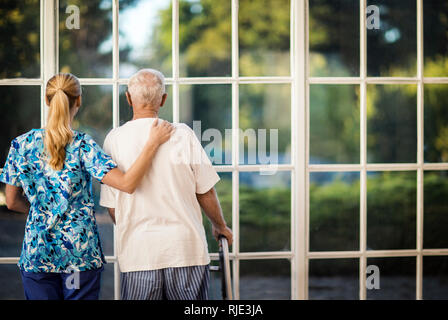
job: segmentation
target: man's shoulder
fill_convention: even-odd
[[[108,140],[112,140],[119,136],[122,131],[123,133],[123,130],[126,124],[124,124],[120,126],[115,128],[111,129],[106,136],[105,141],[106,142]]]
[[[191,136],[194,132],[187,124],[183,123],[173,123],[173,125],[176,129],[176,133],[178,134]]]
[[[111,130],[110,130],[105,139],[104,145],[112,143],[124,135],[128,135],[130,131],[134,132],[137,128],[129,127],[127,123],[126,123],[122,125]],[[187,124],[183,123],[172,123],[173,125],[176,129],[176,134],[181,135],[185,137],[186,136],[189,138],[193,137],[194,133],[194,132]]]
[[[31,130],[16,137],[12,140],[10,146],[16,150],[17,152],[21,152],[35,149],[36,147],[37,146],[43,143],[43,129],[31,129]]]
[[[119,134],[121,130],[121,126],[119,127],[117,127],[110,130],[106,136],[104,142],[104,147],[106,148],[112,143],[113,143]]]

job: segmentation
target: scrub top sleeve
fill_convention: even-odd
[[[100,182],[109,171],[117,167],[117,165],[108,154],[106,154],[102,148],[86,133],[80,147],[81,151],[80,152],[83,164],[85,169],[89,174]]]
[[[20,146],[16,140],[12,140],[11,144],[7,158],[4,166],[2,171],[0,175],[0,181],[4,183],[12,185],[18,187],[22,186],[19,179],[19,168],[21,156],[20,157],[19,150]]]

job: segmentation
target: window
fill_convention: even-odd
[[[446,112],[448,75],[446,56],[448,4],[434,0],[225,0],[217,2],[212,0],[83,0],[28,1],[26,6],[10,0],[1,12],[0,41],[0,92],[3,98],[3,118],[0,159],[3,164],[12,138],[31,129],[45,125],[44,85],[57,71],[72,72],[80,78],[83,89],[83,105],[73,127],[91,134],[101,145],[108,131],[128,121],[132,115],[124,94],[128,78],[140,68],[153,67],[165,73],[169,97],[160,114],[162,118],[194,127],[200,120],[200,140],[206,149],[211,141],[207,129],[216,129],[223,138],[209,154],[221,178],[217,188],[226,220],[234,231],[235,241],[231,251],[231,264],[235,299],[310,299],[441,298],[438,293],[447,289],[443,266],[448,256],[447,225],[444,221],[448,186],[445,181],[448,168],[448,116]],[[18,261],[25,217],[6,210],[3,185],[0,192],[0,250],[0,282],[9,292],[0,291],[0,297],[20,298],[22,289],[13,265]],[[114,249],[114,228],[105,210],[98,205],[99,184],[94,184],[95,202],[101,239],[108,263],[105,271],[101,299],[119,299],[119,272]],[[367,265],[378,265],[384,290],[371,290],[366,287]],[[250,132],[266,134],[266,150],[271,149],[273,129],[278,129],[276,157],[250,139]],[[80,7],[80,29],[69,29],[66,24],[68,4]],[[371,5],[379,7],[380,29],[367,28],[366,8]],[[212,237],[210,224],[204,218],[211,258],[217,261],[217,246]],[[219,278],[212,277],[211,297],[219,299]],[[277,166],[274,175],[259,174],[273,168],[264,164],[266,159]],[[247,152],[255,145],[256,157]]]
[[[306,174],[309,205],[306,209],[307,233],[308,298],[369,299],[434,299],[445,285],[437,261],[443,262],[448,251],[442,233],[447,230],[442,222],[447,189],[443,183],[447,164],[444,155],[446,117],[443,112],[446,78],[445,55],[447,38],[442,33],[446,30],[447,4],[440,1],[400,0],[386,1],[308,0],[308,22],[307,81],[308,98],[306,111],[309,119]],[[380,291],[366,287],[366,268],[370,265],[378,266],[380,273]],[[379,12],[380,24],[378,29],[368,27],[367,19],[373,11],[366,11],[368,6],[376,6]]]

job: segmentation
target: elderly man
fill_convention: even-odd
[[[201,207],[212,223],[214,236],[224,235],[231,245],[232,239],[232,232],[225,223],[214,186],[220,180],[200,143],[191,129],[184,124],[175,124],[176,130],[168,142],[161,146],[139,188],[131,196],[102,184],[100,204],[107,208],[116,226],[117,252],[119,265],[122,272],[121,281],[121,299],[136,300],[163,299],[176,300],[195,300],[208,298],[209,267],[210,261],[205,233],[202,222]],[[147,140],[147,128],[154,121],[158,121],[158,112],[166,100],[164,77],[160,72],[152,69],[143,69],[130,78],[126,94],[127,100],[133,111],[133,119],[120,127],[112,130],[105,139],[104,150],[111,156],[121,169],[126,171],[134,161]]]

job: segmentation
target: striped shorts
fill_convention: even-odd
[[[153,270],[129,272],[121,273],[121,300],[208,300],[208,289],[210,278],[209,264],[200,266],[178,267]]]

